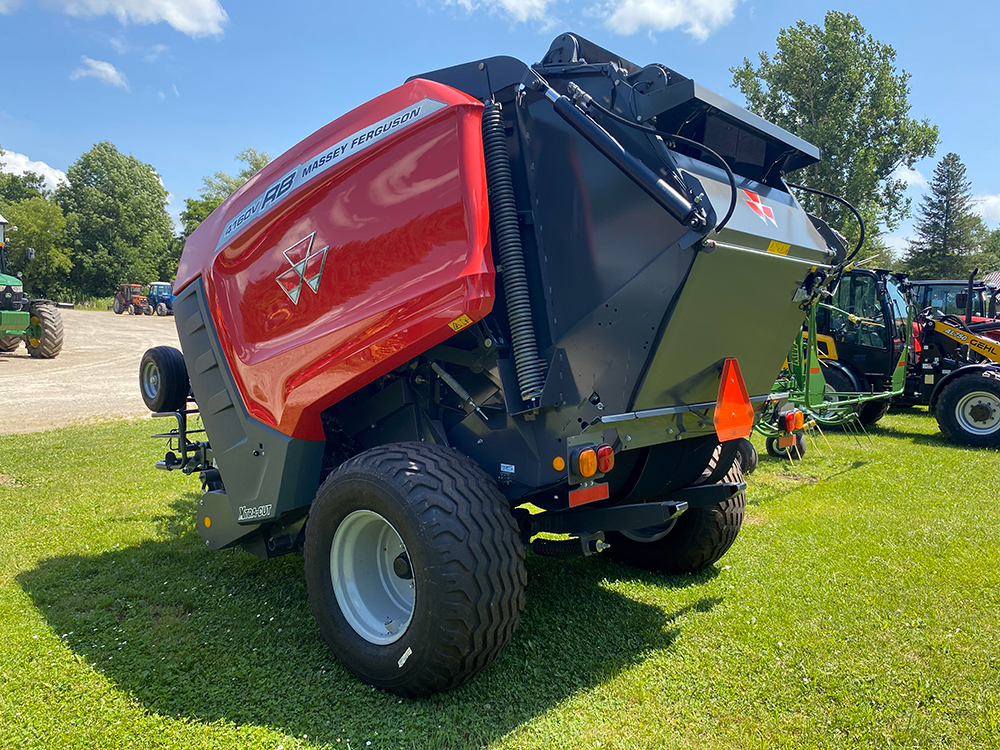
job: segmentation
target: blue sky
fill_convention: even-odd
[[[176,218],[186,197],[197,195],[203,175],[240,169],[233,156],[248,145],[276,156],[338,115],[420,72],[501,53],[536,62],[559,31],[573,30],[637,63],[661,62],[742,104],[728,69],[760,51],[773,52],[776,32],[800,19],[820,24],[830,4],[799,0],[606,0],[390,0],[359,2],[225,0],[0,0],[0,140],[10,172],[29,167],[54,179],[95,142],[107,139],[157,169],[172,197],[170,211]],[[854,13],[873,36],[897,49],[897,65],[911,74],[911,114],[939,125],[942,141],[935,156],[916,165],[909,190],[915,206],[937,161],[950,150],[961,155],[988,226],[1000,226],[1000,57],[998,53],[999,0],[970,0],[954,7],[920,0],[839,3],[834,9]],[[910,232],[909,221],[892,234],[897,248]]]

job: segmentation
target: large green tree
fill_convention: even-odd
[[[44,178],[34,173],[14,174],[5,171],[6,163],[1,160],[6,153],[0,146],[0,204],[8,204],[24,200],[28,198],[45,196],[48,192],[45,187]]]
[[[221,203],[271,161],[271,157],[266,152],[258,152],[252,148],[245,148],[234,158],[245,165],[235,176],[221,171],[203,178],[204,185],[198,198],[191,197],[185,200],[185,209],[180,215],[182,226],[180,240],[185,242],[194,231]]]
[[[908,214],[909,202],[904,195],[905,183],[893,176],[900,165],[912,166],[916,160],[932,154],[938,141],[938,129],[927,121],[910,118],[908,73],[896,69],[894,49],[868,35],[855,15],[829,10],[822,27],[801,21],[779,32],[773,57],[762,51],[756,67],[746,58],[741,66],[732,69],[734,84],[743,94],[751,111],[820,147],[823,161],[790,175],[790,180],[846,198],[860,210],[866,221],[875,250],[881,248],[877,237],[883,229],[891,229]],[[818,196],[800,196],[807,209],[852,238],[858,236],[854,220],[840,204]]]
[[[101,142],[85,153],[67,170],[68,184],[59,188],[54,195],[67,216],[67,235],[73,242],[73,267],[71,278],[76,290],[84,296],[105,296],[113,293],[120,283],[148,283],[160,275],[165,259],[171,251],[172,223],[166,211],[167,192],[153,168],[132,156],[123,155],[111,142]]]
[[[60,207],[50,199],[36,196],[5,206],[3,215],[16,230],[7,233],[7,245],[8,257],[12,271],[22,273],[25,291],[32,297],[46,297],[56,299],[68,299],[73,296],[70,284],[72,261],[65,234],[66,220]]]
[[[203,199],[218,199],[219,203],[234,192],[271,161],[271,157],[266,152],[258,152],[252,148],[246,148],[237,154],[235,159],[246,165],[235,176],[220,171],[211,176],[203,177],[204,186],[200,192]]]
[[[904,266],[914,279],[944,278],[961,278],[971,271],[979,255],[987,235],[981,219],[974,209],[970,182],[966,177],[966,168],[957,154],[949,152],[936,166],[928,194],[922,198],[916,225],[917,237],[910,242]]]

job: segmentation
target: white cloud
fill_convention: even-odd
[[[161,44],[157,44],[150,49],[144,56],[144,61],[148,63],[154,63],[163,53],[169,49],[168,46]]]
[[[529,20],[538,20],[546,18],[547,7],[552,4],[555,0],[443,0],[448,5],[457,4],[470,12],[481,7],[493,11],[500,10],[506,12],[515,20],[521,22]]]
[[[982,218],[991,221],[1000,222],[1000,195],[982,195],[974,197],[974,202],[978,211]]]
[[[6,151],[0,159],[4,163],[3,172],[14,174],[22,174],[26,172],[32,172],[44,178],[47,188],[53,190],[61,184],[67,181],[67,175],[63,171],[56,169],[41,161],[33,161],[23,154],[10,151]]]
[[[158,94],[159,99],[163,100],[164,99],[166,98],[166,94],[162,91],[159,91]]]
[[[924,188],[928,187],[928,181],[920,172],[905,165],[901,165],[893,172],[892,176],[894,179],[903,181],[909,186]]]
[[[180,95],[177,87],[176,84],[172,84],[172,90],[176,97],[180,97]]]
[[[904,256],[909,247],[909,239],[901,236],[891,235],[883,235],[880,239],[885,243],[894,257],[898,259]]]
[[[128,51],[128,47],[122,38],[118,37],[114,37],[109,40],[110,45],[116,52],[120,54],[124,54]]]
[[[221,35],[229,17],[218,0],[37,0],[42,4],[60,9],[74,17],[113,15],[122,25],[132,23],[141,25],[165,22],[178,31],[192,37]],[[0,0],[0,13],[11,13],[21,5],[24,0]]]
[[[605,26],[618,34],[631,35],[644,28],[659,32],[680,29],[700,41],[706,40],[713,32],[732,21],[738,0],[612,0],[599,8],[598,15],[604,18]]]
[[[83,66],[74,70],[70,76],[71,81],[86,77],[93,77],[107,84],[130,91],[125,74],[110,63],[95,60],[82,55]]]

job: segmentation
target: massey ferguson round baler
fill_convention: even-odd
[[[157,466],[201,475],[198,532],[212,550],[238,546],[266,558],[301,550],[312,608],[323,636],[342,663],[364,681],[403,695],[425,694],[459,685],[486,667],[511,639],[524,603],[525,549],[558,557],[603,552],[626,563],[674,574],[711,566],[733,544],[742,520],[745,490],[736,448],[762,414],[785,408],[771,387],[803,319],[802,304],[819,293],[846,253],[833,231],[799,207],[782,174],[818,161],[819,150],[661,65],[637,66],[575,35],[564,34],[535,67],[503,56],[417,76],[318,130],[261,171],[217,209],[187,241],[175,283],[174,313],[183,354],[161,346],[146,353],[139,382],[149,408],[178,419],[177,446]],[[207,440],[191,428],[195,413]]]

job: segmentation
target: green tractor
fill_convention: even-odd
[[[61,316],[56,306],[49,300],[29,300],[24,296],[21,278],[8,274],[5,232],[8,222],[0,215],[0,353],[9,353],[15,351],[23,339],[30,355],[35,358],[52,359],[60,353],[63,343],[63,326]]]

